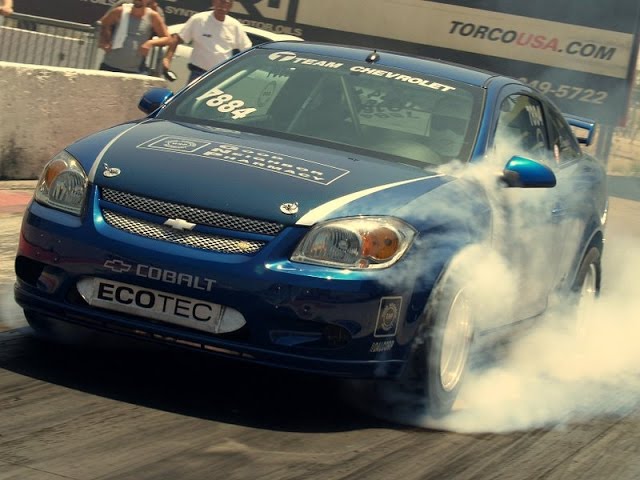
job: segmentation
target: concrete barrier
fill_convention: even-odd
[[[154,77],[88,70],[0,62],[0,179],[32,179],[37,178],[44,164],[56,153],[70,143],[89,134],[116,124],[143,117],[137,106],[140,97],[149,88],[167,86],[167,81]]]

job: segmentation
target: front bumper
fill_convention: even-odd
[[[112,334],[199,351],[223,357],[275,367],[345,378],[391,378],[400,374],[404,364],[402,360],[383,357],[361,360],[332,359],[326,355],[314,355],[313,350],[307,355],[300,353],[287,353],[281,350],[261,348],[241,342],[203,335],[196,331],[187,331],[168,324],[154,324],[140,319],[115,316],[103,311],[93,311],[89,314],[70,307],[62,307],[56,302],[51,302],[31,292],[17,281],[14,291],[16,302],[23,308],[42,317],[58,331],[66,331],[67,326],[74,327]]]
[[[292,229],[283,233],[258,255],[229,255],[200,251],[122,232],[101,222],[99,215],[87,221],[32,203],[25,214],[16,261],[15,299],[22,308],[52,321],[184,347],[262,364],[335,376],[359,378],[396,376],[402,370],[426,296],[384,286],[376,275],[390,275],[389,271],[358,273],[290,263],[280,252],[288,252],[301,233]],[[89,305],[78,292],[77,283],[87,277],[98,277],[219,304],[240,311],[247,324],[237,331],[217,335],[165,321],[160,321]]]

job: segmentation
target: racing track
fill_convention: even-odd
[[[121,479],[291,479],[295,478],[350,479],[615,479],[640,478],[640,405],[621,415],[605,415],[562,426],[504,433],[458,433],[402,426],[368,416],[355,408],[335,381],[212,360],[187,353],[181,354],[149,346],[138,352],[126,347],[106,352],[52,347],[32,337],[11,297],[11,265],[20,213],[3,207],[0,201],[0,308],[0,414],[0,480]],[[616,238],[640,239],[640,204],[621,194],[611,199],[607,249],[622,249]],[[605,255],[605,274],[610,269]]]

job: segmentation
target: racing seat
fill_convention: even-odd
[[[458,156],[463,146],[471,114],[472,106],[471,100],[452,96],[446,96],[439,100],[435,105],[431,114],[430,125],[430,135],[429,146],[438,154],[445,157],[454,158]]]
[[[311,90],[310,95],[292,120],[288,130],[291,133],[343,143],[352,144],[356,141],[357,135],[356,128],[353,123],[343,89],[337,77],[326,77],[314,86],[307,86],[307,91]]]

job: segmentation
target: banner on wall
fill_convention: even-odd
[[[534,2],[514,2],[510,0],[310,0],[235,0],[231,14],[246,24],[274,32],[292,34],[310,40],[361,45],[444,59],[502,73],[523,80],[547,94],[565,112],[592,118],[604,124],[616,125],[624,118],[635,73],[640,22],[640,3],[635,0],[609,0],[607,8],[578,0],[538,0]],[[117,0],[58,0],[54,2],[38,0],[21,0],[18,9],[22,13],[92,24]],[[184,23],[193,13],[211,8],[211,0],[159,0],[169,24]]]

